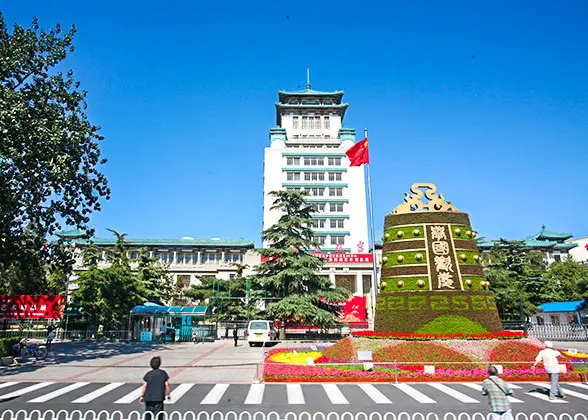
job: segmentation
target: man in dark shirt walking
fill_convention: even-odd
[[[237,347],[238,345],[238,329],[236,324],[234,324],[233,328],[233,332],[234,346]]]
[[[164,405],[165,395],[167,392],[167,399],[171,401],[171,392],[168,374],[163,370],[159,369],[161,365],[161,358],[157,356],[151,359],[150,364],[152,370],[146,373],[143,379],[145,382],[143,385],[141,392],[140,403],[145,402],[146,411],[152,413],[152,417],[159,418],[158,414],[164,411]]]

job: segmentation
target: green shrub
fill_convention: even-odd
[[[0,338],[0,357],[4,357],[12,355],[11,354],[13,345],[18,344],[19,340],[18,338]]]
[[[436,318],[417,330],[416,333],[423,334],[431,333],[438,334],[483,334],[488,332],[483,326],[478,323],[461,316],[447,315],[443,315]]]

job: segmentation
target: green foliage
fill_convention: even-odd
[[[501,240],[496,242],[490,253],[484,255],[484,273],[491,285],[491,289],[494,293],[499,307],[499,311],[503,318],[519,318],[521,302],[527,318],[535,313],[537,306],[545,302],[557,300],[557,294],[553,292],[557,287],[556,280],[543,277],[546,268],[546,264],[541,253],[527,250],[522,247],[522,242]]]
[[[549,285],[556,288],[549,292],[556,297],[554,300],[560,301],[588,299],[588,265],[574,261],[570,256],[566,259],[552,263],[544,274],[544,278],[547,280]]]
[[[172,298],[173,290],[170,277],[165,268],[157,257],[150,257],[146,248],[142,248],[138,256],[136,273],[140,285],[139,294],[144,297],[147,301],[163,304]]]
[[[43,248],[46,236],[53,234],[61,228],[61,223],[87,230],[91,212],[100,210],[100,199],[110,195],[106,178],[97,168],[106,161],[101,158],[98,144],[102,137],[97,126],[92,125],[86,115],[86,92],[80,89],[80,83],[74,79],[72,70],[64,74],[55,70],[73,49],[74,26],[65,34],[59,26],[46,30],[40,29],[35,18],[29,29],[16,24],[10,31],[0,13],[0,258],[0,291],[10,293],[38,293],[44,290],[44,268],[48,254]]]
[[[380,285],[384,282],[386,283],[385,288],[380,289],[383,291],[390,291],[413,290],[429,290],[429,280],[427,276],[415,276],[411,277],[389,277],[381,279]],[[417,283],[420,279],[425,282],[424,287],[419,287]],[[398,281],[402,281],[404,283],[402,287],[398,285]]]
[[[279,301],[270,303],[266,311],[268,315],[283,322],[303,322],[325,328],[338,322],[336,315],[339,313],[340,309],[337,303],[348,299],[350,292],[344,289],[333,287],[329,279],[317,274],[324,262],[320,259],[305,252],[317,245],[313,240],[312,219],[312,207],[306,202],[305,194],[295,191],[280,190],[269,193],[276,198],[271,209],[280,212],[281,216],[278,222],[262,233],[262,239],[269,244],[268,248],[261,249],[260,253],[267,261],[256,267],[256,278],[260,283],[272,296],[283,298]],[[285,338],[285,326],[280,332],[280,338]]]
[[[455,333],[472,334],[483,334],[489,332],[478,323],[461,316],[451,315],[444,315],[436,318],[417,330],[416,333],[423,334],[431,333],[438,334],[451,334]]]
[[[384,233],[383,242],[391,242],[399,240],[414,239],[423,239],[425,235],[424,226],[399,226],[387,229],[386,229]],[[398,236],[398,232],[402,232],[401,236]],[[386,234],[390,234],[388,238],[385,237]],[[417,230],[418,230],[418,234],[415,234]]]
[[[12,347],[19,342],[19,338],[0,338],[0,357],[4,357],[9,356],[11,355]]]
[[[388,261],[382,263],[382,268],[397,266],[412,265],[427,265],[427,252],[423,249],[424,250],[412,251],[405,251],[389,252],[384,254]],[[422,256],[420,261],[415,257],[419,254]],[[402,262],[398,261],[399,256],[403,256]]]

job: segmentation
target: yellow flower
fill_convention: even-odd
[[[584,353],[580,352],[574,354],[567,351],[565,351],[564,354],[569,357],[574,358],[587,358],[588,360],[588,353]]]
[[[293,351],[283,352],[272,355],[269,359],[271,361],[280,363],[298,365],[306,365],[306,359],[310,357],[313,360],[315,360],[321,356],[321,352],[316,351],[304,352],[298,352],[295,354]]]

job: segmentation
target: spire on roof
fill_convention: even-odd
[[[307,78],[306,89],[309,90],[311,89],[310,76],[310,69],[311,68],[307,67]]]

